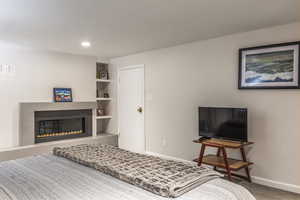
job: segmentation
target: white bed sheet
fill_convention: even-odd
[[[149,192],[92,169],[62,158],[51,155],[42,155],[0,163],[0,199],[3,200],[165,200],[168,199]],[[178,200],[255,200],[248,190],[241,186],[222,179],[216,179],[206,183],[175,199]]]

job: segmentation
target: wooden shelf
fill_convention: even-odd
[[[96,79],[96,82],[111,83],[112,81],[113,80],[101,79]]]
[[[111,98],[96,98],[97,101],[111,101],[113,99]]]
[[[113,117],[111,116],[96,116],[96,119],[111,119]]]
[[[226,165],[223,157],[214,155],[208,155],[203,157],[202,163],[205,164],[222,168],[226,169]],[[227,158],[230,170],[237,171],[248,166],[253,164],[254,163],[248,162],[243,162],[245,161],[229,158]],[[194,159],[195,162],[198,162],[198,159]]]
[[[245,142],[231,141],[216,139],[208,139],[204,140],[198,139],[200,140],[195,140],[192,142],[197,143],[204,144],[208,146],[215,147],[223,147],[227,148],[238,149],[245,146],[253,144],[253,142]]]

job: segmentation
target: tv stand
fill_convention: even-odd
[[[205,164],[213,166],[216,171],[227,174],[229,180],[232,181],[232,176],[236,176],[247,180],[251,183],[251,177],[250,175],[249,166],[253,164],[252,162],[248,162],[246,156],[245,151],[243,147],[254,144],[251,142],[246,142],[242,143],[242,142],[223,140],[217,139],[209,139],[201,138],[192,142],[196,143],[201,144],[201,148],[199,158],[193,160],[198,163],[198,166],[201,166],[201,164]],[[228,158],[226,150],[227,149],[240,149],[242,160],[232,159],[233,158]],[[206,147],[212,147],[218,149],[216,155],[208,155],[204,156],[205,151]],[[246,176],[242,176],[238,174],[232,173],[232,171],[237,171],[241,169],[245,169]],[[218,168],[226,169],[224,170],[219,170]]]

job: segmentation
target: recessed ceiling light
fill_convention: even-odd
[[[83,41],[82,43],[81,41],[81,46],[85,48],[87,48],[91,46],[91,43],[88,41]]]

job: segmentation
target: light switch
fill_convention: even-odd
[[[16,69],[15,65],[7,64],[0,64],[0,79],[3,80],[13,80],[15,76],[16,72]]]
[[[3,74],[14,74],[16,70],[15,66],[13,65],[4,64],[0,64],[0,73]]]

